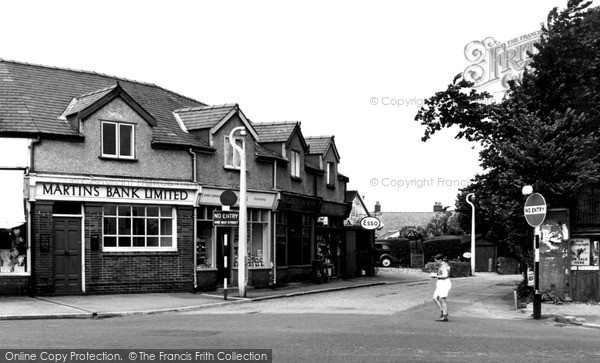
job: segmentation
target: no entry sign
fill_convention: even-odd
[[[534,193],[528,197],[525,203],[524,210],[524,214],[527,221],[532,227],[536,227],[542,224],[546,216],[546,204],[545,200],[541,194],[537,193]]]

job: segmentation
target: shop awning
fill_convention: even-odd
[[[23,190],[24,182],[24,170],[0,170],[0,228],[4,229],[8,229],[19,226],[25,223],[24,194]]]

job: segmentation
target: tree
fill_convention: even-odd
[[[399,231],[399,236],[403,238],[407,238],[412,241],[415,240],[421,240],[427,237],[428,236],[427,232],[423,227],[417,226],[404,226],[406,227],[402,227]]]
[[[459,220],[456,214],[448,211],[437,213],[430,221],[425,228],[425,230],[428,236],[456,235],[462,235],[463,233],[461,229],[459,224]]]
[[[414,119],[426,127],[422,139],[426,141],[442,129],[458,126],[459,130],[455,137],[479,144],[483,147],[478,157],[485,173],[475,176],[471,185],[463,189],[457,197],[456,208],[463,230],[470,230],[470,206],[464,201],[467,193],[477,193],[475,204],[479,230],[489,239],[501,242],[511,251],[531,248],[530,230],[522,215],[524,199],[520,192],[522,185],[533,185],[536,192],[543,193],[550,206],[572,206],[579,190],[599,182],[600,156],[600,138],[598,126],[600,119],[600,8],[589,8],[591,3],[580,0],[569,0],[565,10],[553,9],[548,15],[547,24],[543,25],[541,41],[536,46],[538,53],[532,56],[532,61],[520,82],[512,81],[504,99],[498,103],[482,102],[491,99],[490,94],[473,89],[474,84],[457,75],[444,91],[438,92],[426,101]]]

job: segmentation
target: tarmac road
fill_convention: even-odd
[[[104,319],[24,321],[0,321],[0,340],[7,349],[40,348],[100,348],[157,349],[262,348],[273,349],[274,361],[311,362],[332,361],[336,362],[469,361],[598,361],[600,357],[600,330],[567,325],[558,325],[549,319],[535,320],[515,309],[510,298],[512,283],[520,277],[490,274],[472,278],[454,279],[450,300],[450,323],[436,323],[437,309],[431,300],[434,282],[421,275],[401,279],[395,284],[228,305],[195,311],[149,315],[138,315]]]

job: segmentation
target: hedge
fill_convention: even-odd
[[[466,277],[471,275],[471,267],[470,262],[463,262],[449,261],[448,263],[450,266],[450,277]],[[440,263],[438,262],[429,262],[423,267],[423,271],[429,273],[438,271]]]
[[[450,260],[459,259],[463,253],[470,249],[470,244],[467,248],[462,242],[462,237],[458,236],[439,236],[423,241],[423,250],[425,261],[432,261],[434,256],[438,254],[441,254],[445,256]]]

